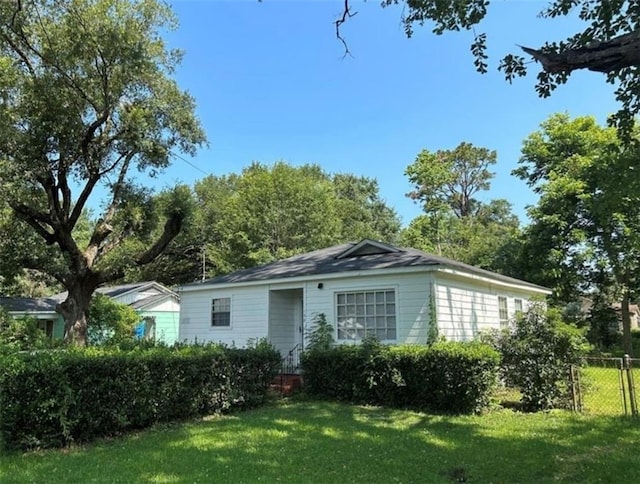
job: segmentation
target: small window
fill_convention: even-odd
[[[54,321],[52,320],[41,320],[37,323],[41,331],[42,330],[49,339],[53,339],[53,335]]]
[[[230,307],[231,303],[230,298],[220,298],[212,300],[212,308],[211,327],[226,327],[230,326]]]
[[[498,296],[499,319],[501,328],[505,328],[508,327],[509,319],[508,313],[507,298],[504,296]]]
[[[514,308],[516,316],[521,315],[523,312],[523,303],[522,299],[514,299]]]

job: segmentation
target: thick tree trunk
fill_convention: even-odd
[[[76,344],[80,346],[86,346],[87,342],[87,314],[93,293],[97,287],[96,282],[89,280],[81,280],[76,282],[68,288],[68,295],[66,300],[58,305],[57,311],[64,317],[65,325],[64,336],[65,342]]]
[[[631,332],[631,325],[629,304],[629,291],[626,287],[623,293],[621,306],[621,310],[623,333],[623,348],[625,353],[632,357],[634,356],[633,351],[632,339]]]

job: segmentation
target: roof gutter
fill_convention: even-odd
[[[515,282],[510,282],[483,276],[470,272],[465,272],[453,269],[448,267],[440,266],[438,272],[454,276],[459,278],[470,279],[512,289],[517,289],[521,290],[525,288],[530,291],[545,295],[551,295],[553,291],[545,287],[522,281],[522,285]]]

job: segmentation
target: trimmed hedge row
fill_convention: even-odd
[[[28,449],[64,446],[74,442],[86,442],[101,436],[114,435],[128,430],[147,427],[157,422],[164,422],[239,408],[253,407],[264,402],[269,384],[279,369],[280,354],[270,346],[258,344],[254,349],[236,349],[213,345],[176,348],[155,348],[141,351],[109,352],[92,350],[54,351],[7,355],[0,360],[0,437],[5,449]]]
[[[369,342],[357,346],[343,345],[327,350],[316,350],[303,353],[302,360],[306,392],[314,396],[356,403],[415,408],[436,413],[471,413],[479,411],[488,405],[490,392],[496,381],[499,363],[499,354],[488,345],[477,343],[443,342],[428,346],[409,345],[387,346]]]

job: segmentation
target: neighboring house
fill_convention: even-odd
[[[103,294],[120,303],[129,305],[141,315],[144,324],[138,331],[139,336],[165,342],[167,344],[172,344],[177,341],[180,309],[180,301],[177,294],[161,284],[153,281],[97,288],[96,292]]]
[[[56,306],[59,301],[54,298],[24,298],[0,297],[0,306],[4,308],[12,317],[17,318],[28,315],[37,319],[40,327],[50,339],[64,338],[64,321],[61,315],[56,312]]]
[[[180,306],[179,298],[177,294],[159,283],[151,281],[99,288],[95,291],[109,297],[119,303],[129,305],[141,315],[141,324],[138,332],[139,336],[153,339],[170,344],[177,342]],[[42,320],[41,324],[50,336],[56,338],[64,336],[64,322],[61,316],[55,312],[56,305],[66,299],[68,293],[64,292],[48,298],[29,299],[25,298],[0,298],[0,304],[8,309],[9,313],[15,317],[30,315]],[[48,330],[51,321],[52,331]]]
[[[638,305],[634,304],[629,304],[630,322],[630,326],[631,330],[635,330],[640,329],[640,309]],[[618,318],[618,331],[621,332],[623,331],[622,315],[622,303],[613,303],[612,306]]]
[[[611,333],[623,333],[622,310],[622,302],[615,302],[610,305],[610,309],[615,313],[617,320],[615,321],[611,321],[610,328]],[[636,330],[640,329],[640,306],[637,304],[629,304],[630,326],[631,330]],[[585,318],[589,317],[593,306],[592,298],[588,297],[582,297],[579,303],[579,307],[577,310],[581,317]]]
[[[348,243],[308,253],[181,287],[180,341],[216,341],[243,346],[253,339],[266,337],[284,354],[296,346],[304,344],[303,335],[311,328],[313,319],[322,312],[335,329],[334,338],[338,343],[358,341],[367,333],[375,334],[379,340],[389,343],[425,343],[434,330],[449,340],[471,340],[480,330],[504,327],[517,312],[525,310],[533,298],[545,297],[551,293],[549,289],[413,249],[398,248],[371,240],[364,240],[358,243]]]

